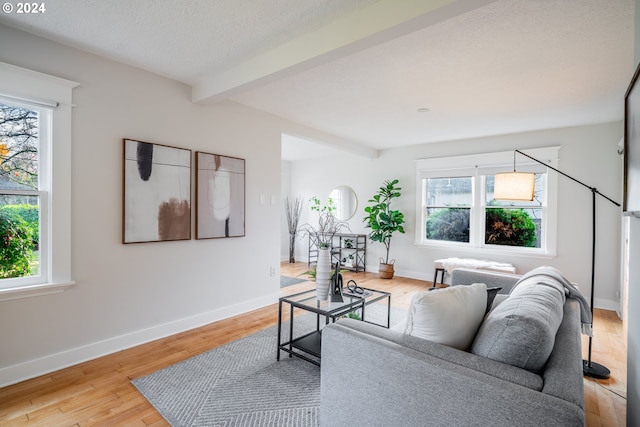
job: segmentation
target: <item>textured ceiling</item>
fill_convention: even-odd
[[[634,0],[217,0],[172,1],[168,0],[55,0],[42,15],[2,14],[0,22],[181,81],[194,87],[194,101],[207,103],[228,99],[266,111],[329,134],[333,144],[343,141],[352,148],[360,146],[363,152],[422,143],[622,120],[624,92],[632,74]],[[297,138],[284,145],[303,146]],[[421,107],[430,109],[425,113],[416,112]]]
[[[482,8],[366,50],[236,96],[234,100],[381,149],[396,146],[603,122],[622,119],[624,91],[631,77],[633,52],[633,8],[629,1],[549,0],[501,0]],[[430,112],[418,113],[420,107],[428,108]]]
[[[273,48],[312,29],[325,25],[341,15],[375,2],[376,0],[316,0],[310,1],[288,0],[59,0],[45,3],[47,11],[40,14],[1,14],[0,20],[34,33],[69,45],[166,76],[188,84],[193,84],[205,74],[232,66],[266,50]]]

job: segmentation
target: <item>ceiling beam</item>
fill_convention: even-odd
[[[496,0],[382,0],[370,6],[340,18],[317,30],[305,34],[274,49],[254,57],[229,69],[207,75],[192,86],[192,100],[197,103],[214,103],[259,86],[346,56],[459,15],[491,3]]]

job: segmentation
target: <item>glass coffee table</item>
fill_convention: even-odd
[[[316,299],[316,290],[314,289],[279,298],[277,360],[280,360],[281,351],[288,353],[290,357],[296,356],[316,365],[320,366],[322,327],[354,311],[359,311],[362,321],[377,324],[366,320],[366,306],[386,299],[386,324],[379,325],[388,328],[390,324],[390,304],[391,294],[387,292],[365,288],[360,288],[363,292],[362,294],[347,292],[343,293],[343,302],[320,301]],[[294,338],[294,313],[295,307],[316,314],[315,330]],[[282,325],[283,305],[289,304],[288,339],[283,343]],[[322,323],[320,317],[324,318]]]

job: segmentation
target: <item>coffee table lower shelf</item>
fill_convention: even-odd
[[[297,338],[292,341],[284,343],[279,346],[279,349],[288,353],[289,353],[290,357],[295,356],[303,359],[318,366],[321,366],[319,361],[309,357],[306,354],[316,357],[319,359],[321,355],[321,339],[322,331],[314,331]]]

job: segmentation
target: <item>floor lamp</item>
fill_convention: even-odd
[[[620,204],[599,192],[596,188],[591,187],[576,179],[541,161],[519,150],[514,150],[514,171],[511,173],[504,173],[496,174],[495,178],[494,199],[499,200],[533,201],[533,197],[535,180],[535,174],[516,172],[515,163],[516,152],[566,177],[588,189],[592,192],[592,251],[591,274],[591,287],[590,310],[593,319],[594,292],[595,286],[595,267],[596,245],[596,195],[600,196],[619,207]],[[588,359],[583,361],[583,372],[585,376],[601,379],[609,378],[610,372],[608,368],[591,360],[592,346],[592,336],[589,336],[588,351]]]

